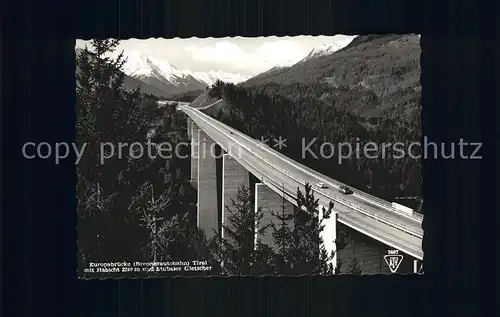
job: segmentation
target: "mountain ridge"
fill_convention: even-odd
[[[326,44],[321,47],[314,48],[301,60],[298,63],[304,62],[308,60],[323,56],[330,55],[344,48],[352,42],[356,37],[346,37],[332,44]]]
[[[330,55],[339,50],[350,44],[357,36],[342,36],[341,38],[336,40],[335,43],[329,44],[325,44],[322,46],[311,49],[307,55],[298,61],[293,63],[285,63],[282,65],[276,65],[271,68],[252,77],[246,80],[243,84],[250,84],[254,83],[259,80],[271,76],[276,75],[296,65],[307,61],[316,58],[323,56]]]
[[[154,86],[166,94],[179,93],[206,88],[207,83],[197,79],[190,74],[186,74],[170,64],[167,60],[163,60],[154,58],[136,50],[131,51],[124,51],[124,57],[126,60],[123,66],[123,70],[128,76],[133,77],[153,86]]]
[[[420,93],[420,37],[415,34],[405,34],[401,35],[365,35],[354,38],[351,43],[331,54],[319,56],[304,60],[278,72],[262,73],[245,82],[245,86],[276,85],[280,93],[289,96],[297,85],[302,85],[314,87],[311,91],[316,91],[319,100],[327,105],[350,108],[356,114],[371,116],[380,116],[383,112],[394,108],[411,110],[419,105]]]
[[[392,116],[397,113],[403,112],[408,117],[416,115],[420,110],[420,36],[416,34],[366,35],[356,37],[347,45],[331,54],[317,56],[297,63],[287,68],[270,70],[253,77],[240,85],[252,89],[259,89],[273,95],[289,99],[299,99],[306,95],[319,101],[327,107],[334,107],[343,108],[355,115],[366,117]]]
[[[158,97],[168,97],[169,95],[168,93],[157,87],[149,84],[136,78],[130,76],[124,73],[124,81],[123,85],[126,90],[131,91],[140,88],[141,91],[146,94],[154,95]],[[79,48],[75,48],[75,53],[77,57],[84,49]],[[77,74],[79,71],[78,63],[75,70]]]
[[[249,76],[245,76],[238,73],[229,73],[221,71],[194,72],[187,70],[181,70],[170,64],[168,60],[152,57],[137,50],[117,51],[110,55],[111,58],[115,58],[123,51],[123,58],[126,60],[121,70],[125,73],[124,85],[129,91],[140,87],[145,93],[157,95],[159,97],[166,97],[205,89],[214,83],[218,80],[222,80],[226,82],[238,83],[247,80]],[[76,55],[84,49],[75,47]]]
[[[226,82],[237,83],[249,78],[238,73],[230,73],[222,71],[217,71],[211,70],[204,72],[179,69],[169,63],[168,59],[160,58],[155,58],[138,51],[133,50],[124,52],[124,56],[130,59],[124,66],[124,71],[130,76],[138,78],[145,77],[156,77],[158,80],[160,76],[174,85],[182,85],[187,86],[186,82],[200,87],[191,87],[186,91],[201,89],[216,82],[218,79]],[[202,83],[203,87],[199,86],[198,83]]]

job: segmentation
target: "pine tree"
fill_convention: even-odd
[[[306,184],[304,194],[297,188],[297,204],[298,208],[295,209],[294,220],[294,228],[292,238],[294,250],[293,256],[293,260],[291,268],[294,274],[334,274],[334,268],[332,262],[334,254],[328,252],[325,247],[321,234],[325,226],[322,221],[330,218],[333,208],[333,202],[330,202],[327,210],[324,206],[320,212],[318,200],[315,198],[310,184]]]
[[[187,214],[193,207],[191,190],[185,188],[186,180],[181,170],[186,163],[176,157],[166,160],[160,158],[152,159],[146,153],[139,159],[129,158],[129,148],[125,146],[119,158],[117,151],[120,143],[129,145],[135,142],[140,142],[145,146],[147,132],[153,119],[161,115],[152,106],[153,98],[145,96],[138,90],[130,92],[123,87],[124,74],[121,69],[124,62],[123,55],[111,58],[118,44],[118,40],[92,40],[90,49],[82,50],[77,57],[77,107],[77,140],[80,146],[86,145],[84,154],[77,168],[78,179],[77,184],[79,251],[82,266],[86,261],[135,260],[143,258],[143,246],[151,258],[183,257],[185,252],[190,252],[192,244],[196,244],[187,233],[190,229]],[[115,154],[103,163],[99,160],[102,154],[100,144],[109,143],[115,147]],[[174,144],[183,140],[167,131],[155,141],[168,141]],[[167,124],[173,126],[182,123],[175,120]]]
[[[297,205],[292,212],[287,212],[285,205],[286,201],[284,194],[282,196],[282,209],[278,212],[271,212],[277,221],[272,223],[273,236],[276,246],[274,253],[274,262],[276,273],[284,275],[321,274],[331,274],[339,272],[339,266],[334,270],[333,262],[335,251],[329,252],[325,248],[323,239],[321,235],[325,227],[323,220],[329,219],[333,210],[333,204],[331,201],[328,207],[320,210],[318,200],[314,198],[314,195],[309,184],[306,184],[304,194],[297,188]],[[346,246],[342,242],[334,241],[337,245],[337,251]]]
[[[287,202],[285,197],[285,193],[283,188],[281,207],[279,211],[270,211],[271,213],[277,220],[276,222],[271,222],[272,234],[276,247],[273,264],[274,264],[276,274],[284,275],[288,275],[292,273],[290,265],[293,263],[293,246],[292,242],[293,232],[291,227],[294,215],[294,212],[287,212]]]
[[[262,235],[266,232],[268,226],[261,226],[261,222],[263,215],[262,207],[254,211],[252,195],[250,189],[245,186],[241,186],[238,190],[235,199],[231,199],[232,206],[224,206],[225,212],[229,214],[227,223],[223,225],[224,238],[220,233],[216,233],[210,244],[216,258],[221,264],[222,274],[235,275],[259,275],[269,273],[272,267],[271,262],[271,254],[270,247],[255,238]]]
[[[127,160],[118,160],[116,155],[104,164],[100,163],[100,144],[109,142],[115,145],[127,135],[129,141],[138,136],[121,131],[135,131],[140,130],[144,127],[143,120],[138,114],[140,105],[138,92],[131,94],[123,90],[123,74],[119,68],[124,64],[121,56],[114,60],[105,56],[114,50],[119,42],[115,40],[95,40],[91,42],[92,49],[82,50],[77,57],[77,69],[76,73],[77,85],[76,93],[77,97],[76,107],[77,119],[76,125],[77,141],[80,147],[85,146],[84,154],[77,168],[78,179],[77,186],[77,195],[79,219],[79,243],[82,253],[86,254],[87,260],[99,261],[112,260],[123,260],[140,255],[132,248],[126,246],[133,237],[130,233],[131,225],[125,220],[128,203],[123,203],[125,196],[120,189],[119,175],[128,165]],[[92,206],[92,202],[88,200],[91,188],[98,188],[99,197],[106,202],[106,207],[99,212],[90,212],[88,206]]]
[[[138,195],[134,197],[129,209],[130,210],[141,214],[140,221],[140,225],[147,229],[149,238],[146,242],[145,249],[148,256],[144,259],[156,262],[161,260],[165,260],[169,255],[164,253],[165,248],[168,244],[168,236],[169,232],[164,231],[164,224],[166,220],[165,213],[172,203],[172,197],[166,192],[156,195],[152,184],[145,182],[139,189]]]
[[[101,260],[104,261],[108,256],[105,248],[102,248],[102,244],[106,242],[109,233],[109,214],[108,209],[115,196],[104,196],[99,183],[92,184],[79,177],[77,181],[77,187],[81,188],[82,193],[77,196],[77,211],[79,227],[78,228],[78,256],[79,272],[83,275],[83,270],[90,260],[97,261]],[[80,225],[85,223],[85,227]]]
[[[151,119],[142,109],[141,105],[144,100],[139,91],[127,92],[123,86],[124,74],[121,69],[125,61],[121,53],[115,59],[109,56],[114,52],[119,42],[115,40],[92,40],[90,49],[86,48],[77,57],[77,70],[76,74],[77,84],[77,103],[76,107],[77,121],[76,125],[77,135],[77,141],[80,145],[87,144],[83,163],[78,166],[87,177],[99,178],[105,190],[116,182],[116,176],[126,165],[128,161],[118,159],[117,155],[107,160],[105,164],[101,164],[99,159],[100,151],[100,144],[110,142],[117,146],[119,142],[131,144],[147,133]]]

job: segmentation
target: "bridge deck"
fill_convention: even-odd
[[[313,188],[321,205],[327,206],[331,200],[335,203],[334,209],[338,210],[340,222],[387,245],[394,247],[418,259],[423,259],[422,243],[423,231],[421,227],[421,218],[396,212],[390,207],[390,203],[359,191],[352,195],[342,195],[337,189],[340,183],[305,166],[289,158],[232,128],[187,105],[179,105],[179,109],[183,111],[209,136],[253,174],[280,194],[284,188],[289,195],[295,195],[297,187],[302,187],[306,183],[314,184],[322,182],[330,186],[324,189]]]

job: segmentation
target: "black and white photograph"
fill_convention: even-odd
[[[77,245],[78,276],[83,279],[154,278],[201,276],[261,276],[411,274],[424,275],[423,260],[422,160],[450,153],[449,149],[426,140],[421,132],[420,34],[267,37],[108,39],[76,40],[76,142],[65,149],[76,153],[78,238]]]

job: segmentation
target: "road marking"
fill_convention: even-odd
[[[333,197],[324,193],[318,192],[329,199],[335,201],[359,212],[369,217],[393,227],[397,229],[422,239],[422,235],[410,231],[400,224],[394,222],[377,216],[377,215],[360,207],[345,201],[341,198]],[[218,127],[213,123],[209,120],[214,120],[207,115],[202,113],[194,108],[188,107],[188,109],[198,116],[201,120],[220,133],[225,137],[233,140],[237,144],[251,153],[253,152],[251,149],[237,141],[235,137],[227,134],[223,129]],[[272,164],[256,156],[254,156],[276,170],[300,184],[305,186],[304,182],[299,180],[292,176],[283,169],[275,166]],[[242,135],[242,133],[238,131],[238,134]],[[208,117],[209,119],[204,118],[204,116]],[[289,165],[295,166],[295,164],[291,164]],[[250,139],[254,142],[256,140]],[[311,176],[315,177],[314,175]]]
[[[339,203],[343,204],[374,219],[392,226],[400,230],[421,238],[423,237],[420,232],[416,233],[412,230],[406,229],[404,225],[376,215],[374,212],[371,212],[342,199],[314,190],[324,196]],[[251,153],[253,152],[251,149],[237,141],[235,137],[227,134],[224,130],[228,130],[225,126],[219,127],[210,121],[212,120],[218,124],[223,125],[223,124],[215,120],[207,115],[202,113],[195,108],[188,107],[187,109],[194,111],[195,114],[211,127],[217,130],[228,138],[233,140],[237,144]],[[264,149],[288,164],[304,172],[317,179],[324,180],[322,177],[314,175],[315,174],[307,171],[293,163],[286,161],[284,158],[280,157],[265,147]],[[286,170],[268,162],[261,158],[258,158],[286,176],[294,180],[304,186],[305,182],[297,179],[289,174]],[[252,144],[260,148],[263,148],[256,143],[257,141],[237,131],[238,135],[243,137],[247,140],[251,141]],[[406,217],[412,220],[419,222],[415,219],[408,217]],[[329,181],[324,181],[327,183],[331,184]]]
[[[358,193],[354,193],[356,197],[357,197],[367,202],[372,203],[391,212],[392,212],[418,222],[418,223],[422,223],[422,216],[417,216],[409,215],[399,211],[391,206],[389,202],[385,205],[377,200],[381,200],[373,196],[373,198],[368,194],[361,191],[356,189]],[[264,150],[288,164],[297,168],[303,172],[324,182],[337,189],[341,186],[347,186],[341,182],[335,181],[341,185],[334,184],[332,181],[323,178],[316,173],[317,172],[312,172],[294,163],[289,161],[289,158],[285,158],[275,153],[270,149],[262,147]],[[254,143],[256,140],[240,132],[235,129],[231,129],[242,137]],[[191,108],[197,110],[201,109],[205,109],[223,100],[221,99],[214,103],[203,108]],[[359,194],[361,192],[364,194]]]
[[[357,222],[356,218],[348,217],[343,213],[339,213],[338,221],[352,228],[357,231],[394,248],[405,248],[405,253],[420,259],[424,258],[420,249],[415,249],[412,245],[405,242],[402,242],[390,236],[378,233],[378,229],[374,229],[367,225]],[[247,160],[241,159],[240,163],[251,172],[255,174],[259,174],[259,169]],[[229,137],[225,134],[226,133],[203,118],[200,120],[207,122],[209,127],[226,138]],[[278,192],[279,186],[274,184],[275,182],[269,179],[262,177],[261,182],[271,187],[276,187],[275,192]],[[387,224],[382,221],[373,218],[368,215],[368,217],[401,231],[406,232],[390,224]],[[356,210],[356,208],[354,208],[345,203],[333,199],[335,201],[348,208]],[[287,177],[299,183],[301,183],[287,174],[282,174]],[[282,172],[272,165],[268,164],[270,167],[275,169],[279,172]],[[256,160],[264,161],[256,156],[255,156]],[[323,194],[326,198],[331,199],[328,195]],[[239,144],[248,151],[252,152],[244,146]],[[287,196],[287,200],[288,200],[296,205],[296,202],[290,201]],[[351,220],[349,222],[345,219],[346,217]],[[366,216],[366,213],[360,212],[362,214]],[[210,133],[207,133],[211,138]],[[293,195],[288,193],[287,193],[289,195]],[[279,192],[281,192],[280,188]]]

